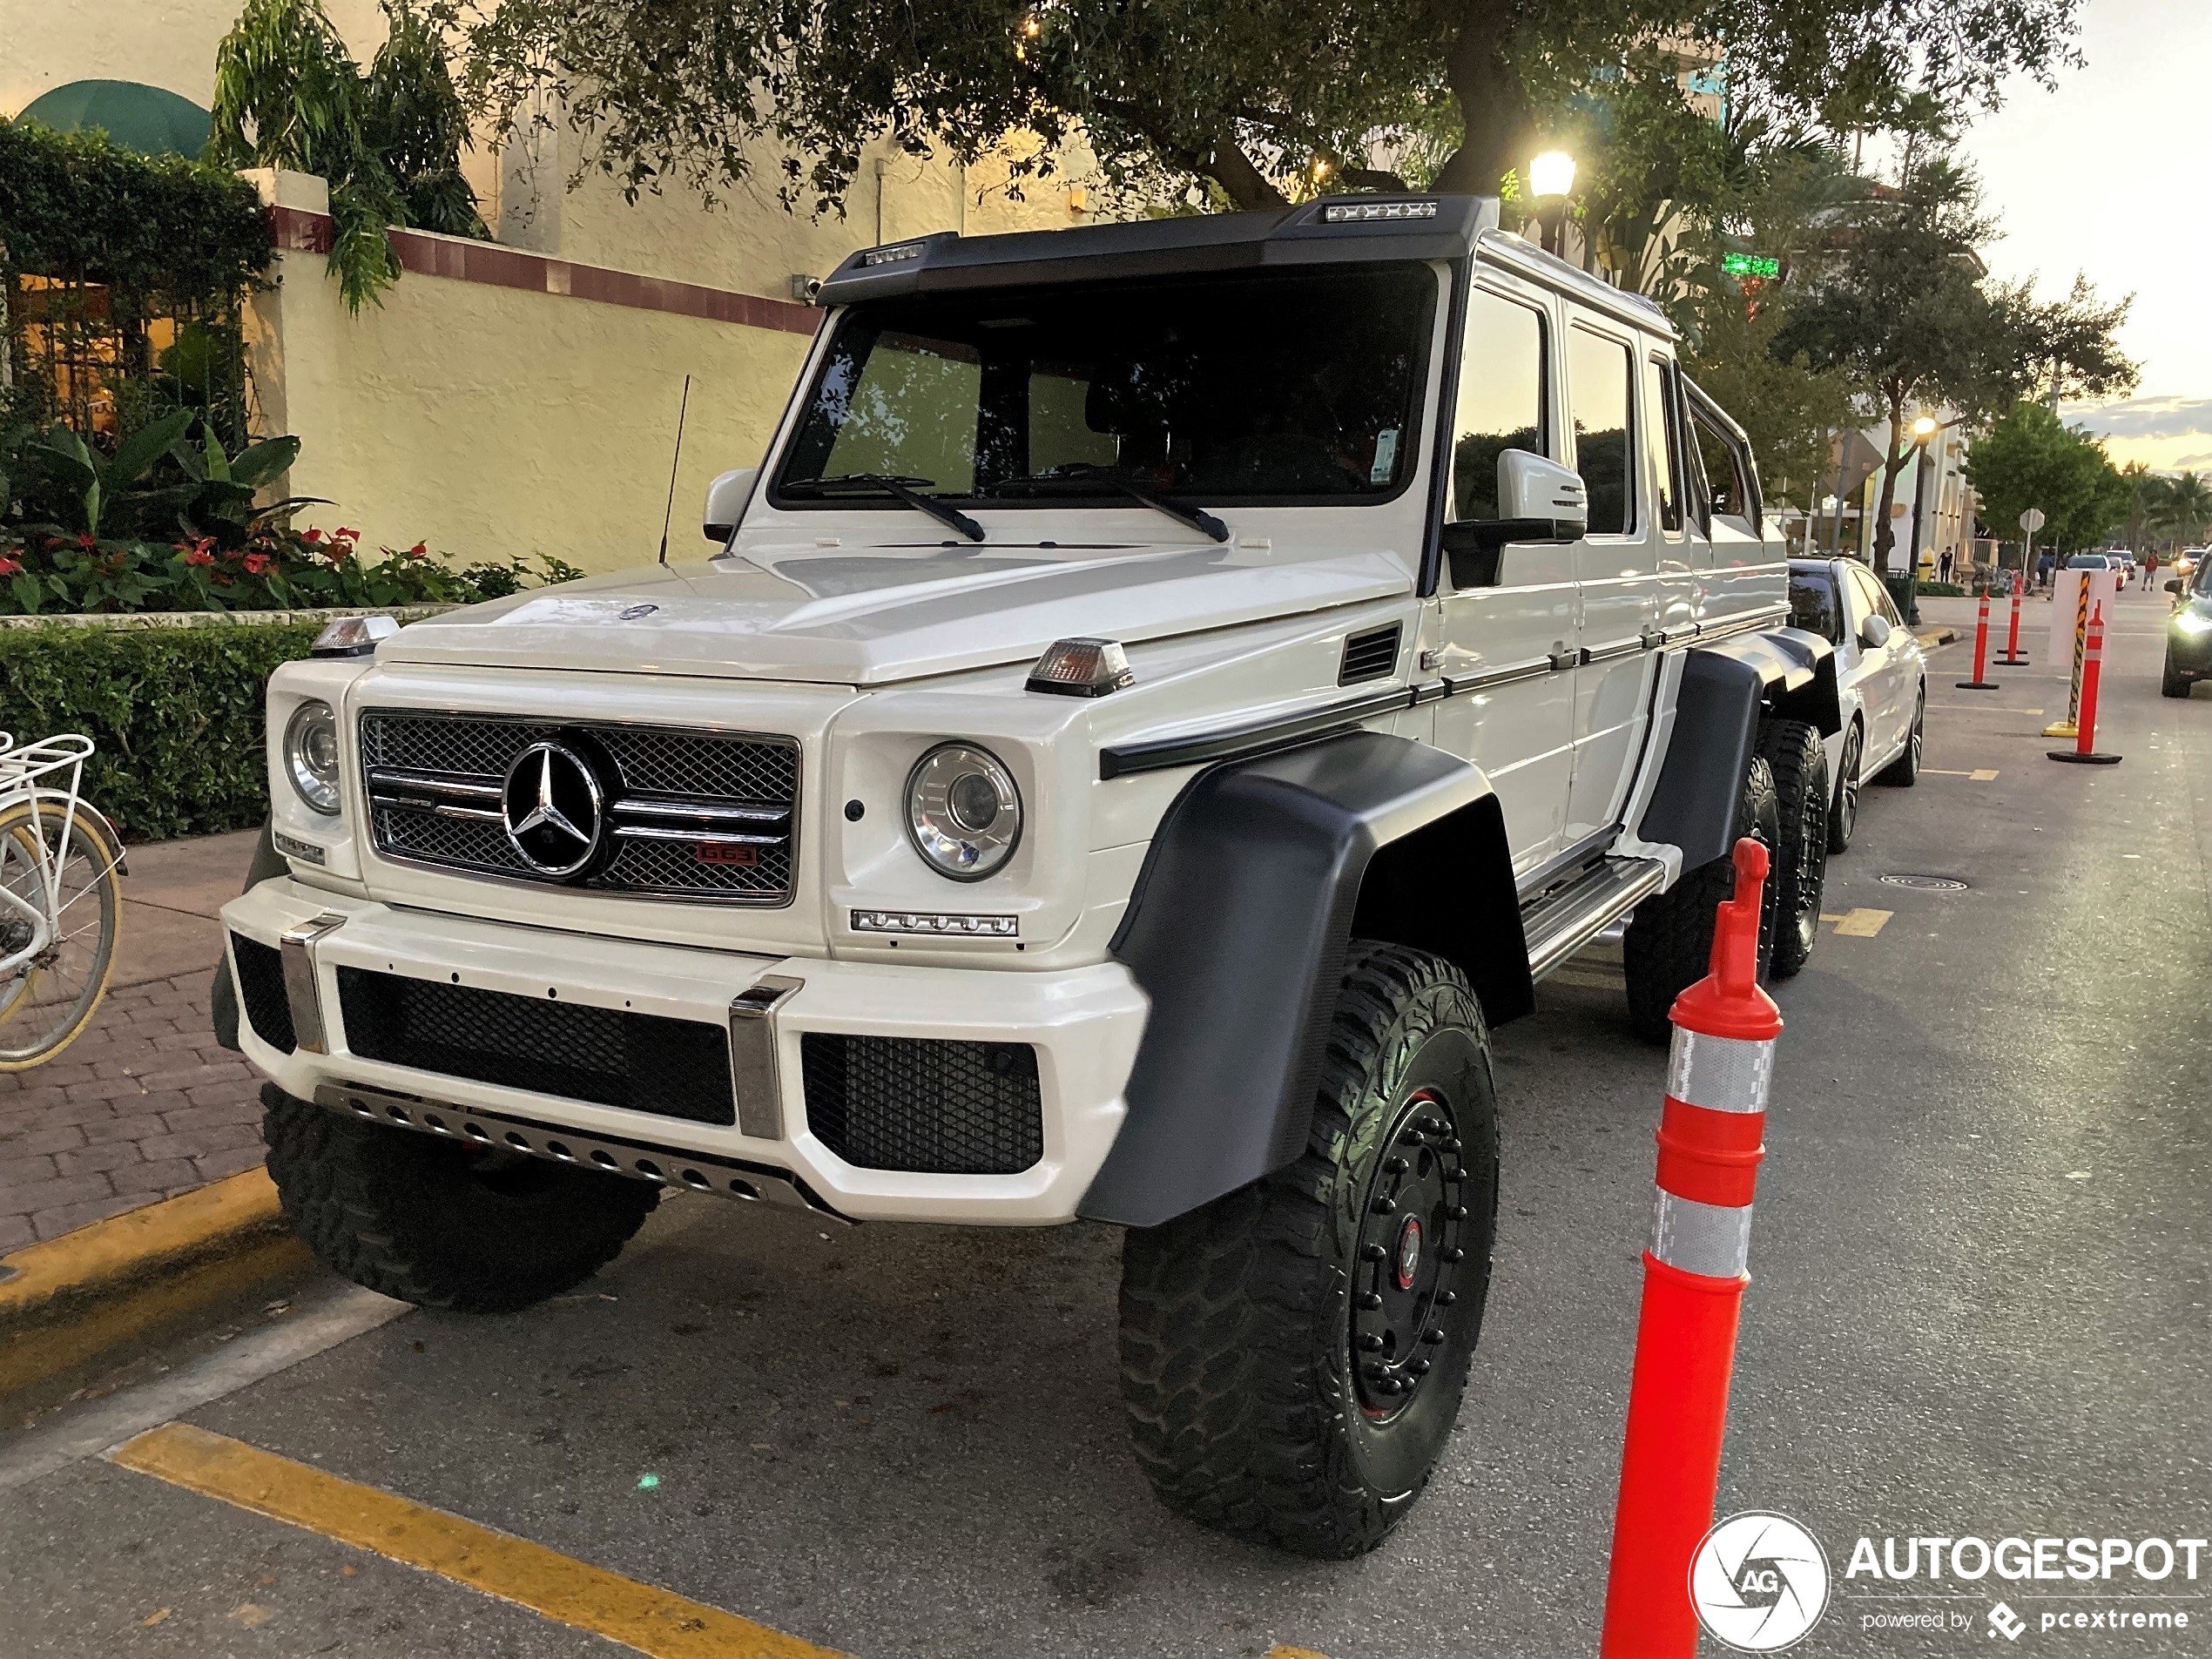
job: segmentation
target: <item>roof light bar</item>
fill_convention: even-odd
[[[850,914],[853,931],[892,934],[1008,938],[1018,937],[1018,917],[1011,915],[979,915],[854,909]]]
[[[1323,211],[1324,222],[1332,223],[1434,219],[1438,215],[1440,204],[1433,200],[1348,202],[1327,205]]]
[[[920,258],[923,250],[921,243],[912,243],[867,250],[862,256],[864,265],[870,267]]]

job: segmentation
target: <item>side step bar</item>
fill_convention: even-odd
[[[1605,858],[1577,879],[1535,900],[1522,912],[1523,930],[1527,942],[1532,978],[1541,980],[1629,911],[1664,882],[1664,866],[1656,860]]]

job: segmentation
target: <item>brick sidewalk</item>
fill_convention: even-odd
[[[258,1080],[240,1056],[218,1047],[209,1022],[210,969],[111,990],[89,1031],[54,1062],[30,1072],[0,1077],[0,1250],[13,1249],[238,1172],[261,1162]]]
[[[0,1251],[12,1250],[247,1169],[260,1162],[258,1080],[240,1057],[216,1045],[208,1008],[212,973],[222,948],[216,908],[239,889],[254,839],[250,833],[213,836],[130,848],[114,981],[89,1030],[52,1062],[28,1072],[0,1075]]]

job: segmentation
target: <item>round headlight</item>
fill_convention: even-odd
[[[296,793],[306,805],[320,814],[336,815],[341,812],[338,729],[334,712],[327,703],[312,699],[299,704],[288,720],[283,738],[284,767]]]
[[[975,745],[956,742],[940,745],[924,755],[910,774],[907,787],[907,829],[911,840],[926,861],[943,875],[959,880],[977,880],[1002,867],[1018,843],[1023,812],[1013,776],[993,754]]]

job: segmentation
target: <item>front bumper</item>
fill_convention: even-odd
[[[2212,676],[2212,630],[2195,631],[2169,622],[2166,631],[2168,659],[2175,671],[2193,676]]]
[[[245,1020],[239,1035],[246,1056],[289,1094],[369,1116],[407,1100],[485,1115],[495,1132],[509,1124],[561,1130],[596,1149],[644,1152],[672,1184],[699,1185],[680,1171],[685,1154],[709,1162],[699,1173],[715,1189],[732,1190],[725,1172],[749,1168],[786,1176],[798,1190],[843,1217],[981,1224],[1047,1224],[1070,1220],[1126,1116],[1123,1094],[1144,1028],[1149,1002],[1119,963],[1051,972],[890,966],[744,954],[603,938],[395,907],[277,879],[263,881],[222,909],[228,934],[282,952],[300,1044],[287,1054]],[[366,1058],[349,1050],[337,979],[341,968],[607,1010],[626,1010],[732,1030],[737,1121],[726,1125],[693,1122]],[[843,1159],[809,1127],[799,1044],[805,1033],[1029,1045],[1035,1052],[1043,1155],[1019,1174],[974,1175],[860,1167]],[[745,1021],[732,1020],[751,990],[756,1008]]]

